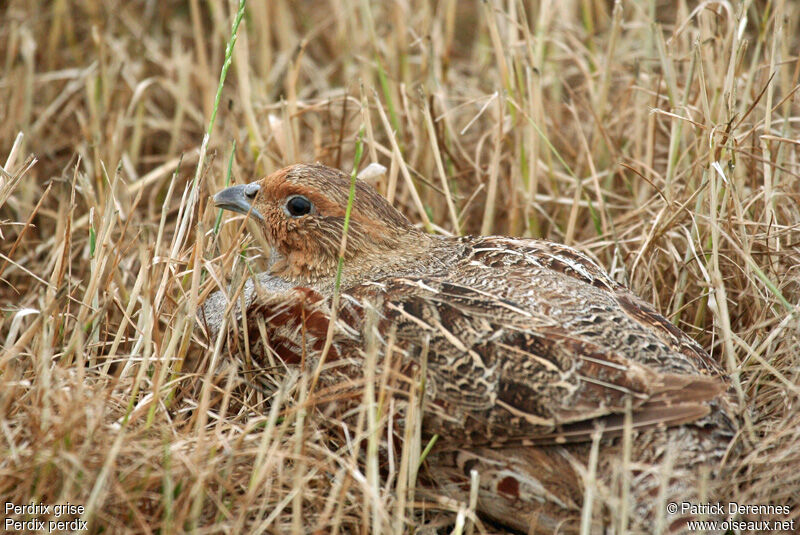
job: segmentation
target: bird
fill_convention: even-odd
[[[478,473],[478,512],[487,519],[522,533],[578,533],[589,482],[610,502],[629,512],[629,532],[652,532],[654,523],[679,533],[694,516],[665,513],[657,504],[700,501],[701,478],[718,475],[737,429],[735,405],[726,373],[696,342],[577,249],[551,241],[503,236],[445,236],[429,234],[416,226],[367,183],[335,168],[316,163],[291,165],[254,182],[228,187],[213,195],[214,206],[251,217],[273,251],[270,267],[245,287],[244,309],[234,313],[247,316],[249,352],[264,360],[277,358],[290,365],[322,356],[335,313],[336,331],[326,355],[328,360],[361,359],[369,336],[391,346],[406,364],[406,374],[425,372],[424,434],[441,437],[425,462],[425,471],[441,492],[465,499],[473,472]],[[219,334],[225,296],[213,296],[202,306],[205,323],[212,336]],[[595,510],[590,519],[591,532],[603,532],[613,514]],[[629,472],[626,480],[619,470],[625,455]],[[343,254],[342,245],[349,203],[351,208]],[[357,374],[360,366],[351,366],[341,373]],[[622,481],[630,483],[625,492],[618,491]]]

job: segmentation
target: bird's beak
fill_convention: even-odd
[[[249,183],[251,184],[238,185],[226,188],[215,194],[213,198],[216,207],[252,216],[259,220],[263,221],[264,219],[257,209],[251,206],[261,186],[257,183]]]

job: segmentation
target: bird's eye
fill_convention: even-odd
[[[313,206],[311,202],[305,196],[299,195],[294,195],[287,199],[285,207],[286,212],[292,217],[300,217],[311,213]]]

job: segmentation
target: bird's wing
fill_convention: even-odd
[[[726,386],[723,380],[687,366],[689,371],[665,372],[637,358],[636,354],[605,343],[609,339],[624,338],[624,332],[593,337],[575,331],[581,314],[574,311],[562,317],[477,287],[453,282],[453,273],[440,277],[383,279],[381,283],[349,289],[355,296],[378,307],[382,319],[377,328],[381,333],[394,328],[398,345],[411,359],[425,357],[430,405],[426,426],[433,431],[475,443],[511,440],[532,443],[553,443],[588,440],[600,426],[608,433],[618,433],[624,428],[625,414],[629,409],[633,428],[677,425],[700,418],[708,413],[707,401],[716,397]],[[611,319],[588,312],[585,317],[598,332],[619,327]],[[654,347],[661,343],[643,327],[635,335]],[[660,344],[661,359],[673,350],[665,344]],[[512,279],[523,274],[509,269],[505,274]]]

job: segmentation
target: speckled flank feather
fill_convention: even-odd
[[[367,185],[359,183],[345,266],[343,292],[330,360],[360,358],[368,334],[384,341],[390,331],[408,374],[427,360],[425,432],[443,437],[424,469],[441,491],[463,498],[473,468],[480,476],[479,508],[484,514],[523,532],[574,532],[578,527],[589,448],[594,432],[604,432],[596,484],[610,493],[617,479],[627,406],[634,435],[630,529],[646,531],[653,519],[662,479],[659,465],[669,457],[673,471],[664,494],[670,499],[694,499],[701,466],[716,471],[735,429],[725,375],[700,346],[577,250],[551,242],[503,237],[438,238],[420,232]],[[251,352],[265,363],[277,357],[290,364],[319,357],[328,329],[333,281],[350,178],[336,170],[317,166],[293,166],[264,179],[254,205],[264,217],[264,234],[282,258],[270,276],[296,289],[253,299],[247,310]],[[315,206],[314,213],[291,219],[281,207],[288,195],[304,194]],[[364,333],[364,318],[369,307],[379,312],[375,333]],[[670,516],[667,526],[680,531],[683,519]],[[605,514],[600,510],[593,518],[599,530]],[[359,366],[343,367],[356,375]]]

